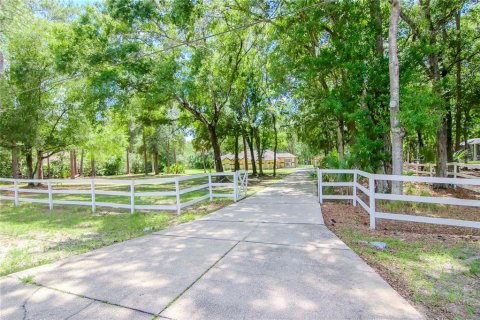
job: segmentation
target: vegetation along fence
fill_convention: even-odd
[[[456,186],[472,185],[473,186],[480,186],[480,179],[442,178],[438,177],[408,176],[373,174],[359,170],[327,169],[317,169],[319,202],[322,203],[326,200],[352,200],[354,206],[360,205],[369,214],[370,220],[370,228],[375,230],[376,224],[376,219],[384,219],[425,223],[463,227],[480,228],[480,221],[474,221],[445,218],[384,212],[376,210],[377,200],[382,200],[406,202],[414,202],[447,205],[474,207],[480,207],[480,200],[460,198],[416,195],[402,195],[383,193],[376,191],[376,185],[382,181],[396,181],[429,184],[446,184]],[[324,194],[324,188],[327,187],[349,189],[345,194]],[[348,180],[346,181],[324,181],[325,177],[332,177],[337,176],[335,180]],[[362,198],[368,197],[368,201],[364,201]]]
[[[16,206],[21,202],[42,203],[48,204],[51,211],[54,205],[70,205],[91,206],[92,212],[96,212],[96,207],[104,207],[130,209],[132,213],[136,210],[156,210],[175,211],[180,215],[180,210],[203,200],[217,198],[231,198],[236,202],[247,196],[248,172],[244,171],[211,173],[165,178],[141,179],[132,180],[128,179],[50,179],[46,180],[30,179],[12,179],[0,178],[0,200],[12,201]],[[28,193],[29,197],[21,196]],[[31,184],[38,184],[33,188]]]

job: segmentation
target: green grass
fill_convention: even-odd
[[[0,208],[0,276],[48,263],[73,255],[79,254],[111,244],[147,234],[174,225],[194,220],[207,214],[212,211],[229,204],[233,200],[221,198],[210,202],[206,200],[183,210],[179,217],[167,212],[137,212],[131,215],[128,210],[117,210],[97,207],[97,213],[92,214],[89,206],[76,206],[54,205],[53,210],[48,211],[48,205],[22,202],[15,208],[10,201],[5,201]],[[276,180],[269,177],[249,179],[248,196],[252,195]],[[136,197],[135,204],[175,204],[175,197]],[[125,196],[96,195],[96,202],[112,202],[129,204],[130,198]],[[162,191],[173,190],[171,185],[157,185],[136,185],[136,191]],[[91,201],[90,195],[53,194],[53,199]],[[120,184],[97,185],[97,190],[129,191],[129,186]],[[181,201],[185,202],[208,193],[206,189],[187,193],[181,196]],[[90,186],[80,184],[64,185],[60,184],[53,187],[55,189],[83,189],[88,190]],[[181,182],[181,188],[202,184],[209,181],[204,178]],[[25,193],[23,197],[42,199],[48,199],[47,194]],[[231,188],[215,187],[213,193],[232,193]],[[279,176],[286,175],[290,171],[286,171]]]
[[[217,209],[233,202],[228,199],[214,199],[213,203],[206,200],[183,210],[181,215],[177,216],[170,212],[137,212],[131,215],[128,210],[114,210],[98,207],[96,214],[92,214],[89,206],[73,206],[55,205],[53,210],[49,212],[47,204],[21,203],[19,207],[15,207],[9,202],[3,202],[0,208],[0,276],[8,274],[55,261],[69,256],[78,254],[160,230],[170,226],[191,221],[203,216]],[[258,180],[252,182],[248,189],[249,196],[260,190],[273,181],[270,180]],[[120,196],[103,196],[97,195],[96,201],[107,201],[121,203],[129,203],[129,198]],[[90,195],[54,195],[54,199],[90,201]],[[167,197],[137,197],[144,199],[135,203],[164,203],[172,200]],[[200,190],[182,195],[182,202],[195,198],[208,192],[208,190]],[[215,188],[215,193],[231,192],[231,188]],[[26,197],[39,198],[46,198],[46,194],[27,194]],[[123,186],[109,185],[109,190],[125,190]],[[148,186],[142,190],[149,190]],[[201,180],[195,183],[203,183]]]
[[[399,237],[362,232],[348,227],[343,227],[335,230],[338,235],[354,250],[372,264],[379,265],[398,281],[403,282],[411,293],[411,299],[428,307],[434,313],[429,315],[436,318],[446,310],[447,318],[455,314],[460,319],[474,319],[480,314],[480,291],[478,290],[480,266],[480,243],[462,241],[445,243],[441,241],[433,241],[429,239],[422,239],[415,241],[406,241]],[[381,241],[387,243],[388,249],[384,251],[360,244],[359,240],[374,241]]]
[[[207,168],[206,173],[204,169],[185,168],[185,173],[176,175],[172,174],[166,174],[162,173],[158,175],[151,174],[147,175],[143,174],[144,173],[139,174],[135,174],[125,175],[127,174],[112,176],[100,176],[96,178],[115,179],[143,179],[163,177],[171,177],[187,175],[202,174],[211,172],[215,172],[215,169]],[[276,170],[277,174],[282,175],[289,174],[295,172],[299,168],[313,168],[313,166],[301,165],[296,168],[279,168]],[[263,169],[264,173],[268,175],[273,174],[273,169]],[[232,170],[225,170],[226,174],[232,172]],[[252,174],[252,170],[250,169],[248,174]]]
[[[297,168],[280,168],[276,169],[276,173],[279,175],[286,175],[294,172],[299,168],[314,168],[311,166],[300,166]],[[186,169],[184,174],[200,174],[205,173],[203,169]],[[263,172],[267,175],[272,175],[273,173],[273,169],[264,169]],[[207,172],[213,172],[216,170],[212,169],[207,169]],[[248,171],[250,176],[252,174],[252,170],[250,168]],[[224,170],[227,172],[231,172],[231,169],[230,171]],[[257,170],[258,172],[258,168],[257,166]]]
[[[232,200],[214,200],[216,201],[193,207],[179,216],[164,212],[152,212],[131,214],[126,212],[100,212],[92,215],[86,208],[71,206],[58,206],[51,212],[46,207],[36,204],[24,204],[18,207],[3,205],[0,211],[0,237],[2,244],[0,251],[0,275],[4,275],[47,263],[73,255],[83,253],[98,248],[160,230],[173,225],[190,221],[206,215],[211,210],[229,204]]]

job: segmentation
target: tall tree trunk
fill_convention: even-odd
[[[258,163],[259,175],[262,176],[264,175],[263,168],[263,154],[261,146],[260,130],[258,127],[255,131],[255,138],[257,151]]]
[[[154,150],[153,155],[153,162],[154,174],[157,175],[161,172],[159,172],[158,159],[158,151],[156,150]]]
[[[48,155],[47,160],[47,178],[50,179],[51,177],[51,167],[50,162],[50,158]]]
[[[250,131],[250,136],[247,136],[246,138],[247,142],[250,152],[252,168],[252,175],[255,176],[257,175],[257,170],[255,158],[253,143],[253,128],[251,128]]]
[[[169,149],[170,151],[169,142],[170,141],[167,141],[166,146],[166,156],[165,154],[166,161],[166,166],[169,167],[170,167],[170,154]]]
[[[469,113],[471,109],[465,106],[464,106],[463,110],[464,112],[464,126],[463,124],[464,144],[465,149],[464,156],[464,162],[467,163],[468,161],[468,143],[467,145],[468,139],[468,126],[470,121],[470,117]]]
[[[239,155],[239,137],[238,132],[235,133],[234,150],[234,171],[240,170]]]
[[[343,162],[344,158],[344,143],[343,130],[343,126],[344,124],[343,119],[339,119],[341,120],[338,120],[337,133],[337,149],[338,155],[340,162]]]
[[[248,170],[248,164],[247,149],[247,145],[246,136],[245,132],[242,133],[243,141],[243,145],[244,163],[244,168],[247,172]]]
[[[461,135],[462,129],[461,123],[462,113],[462,94],[461,71],[461,62],[459,59],[456,63],[456,98],[455,121],[455,150],[460,150]],[[456,48],[457,52],[457,56],[460,56],[461,50],[461,10],[458,10],[455,18],[457,35]]]
[[[84,163],[85,151],[83,148],[81,151],[80,167],[79,174],[80,176],[84,176]]]
[[[442,123],[440,127],[437,131],[437,170],[436,174],[440,177],[447,177],[447,163],[448,159],[447,128],[446,118],[445,117],[442,119]],[[446,187],[445,185],[441,187]]]
[[[33,153],[32,148],[29,148],[27,149],[25,154],[26,158],[27,171],[27,175],[29,179],[33,179],[35,173],[33,163]],[[28,185],[35,185],[32,183],[28,183]]]
[[[18,149],[15,142],[14,141],[12,148],[12,176],[15,180],[16,179],[18,178]]]
[[[75,169],[75,157],[74,150],[71,150],[70,153],[70,177],[71,179],[75,179],[76,174]]]
[[[204,172],[205,174],[207,171],[206,160],[206,156],[202,150],[202,153],[201,154],[203,166]]]
[[[442,122],[436,133],[437,141],[437,159],[436,175],[440,177],[447,177],[447,171],[448,148],[447,133],[447,123],[446,114],[444,114],[442,118]],[[428,55],[429,69],[433,90],[440,98],[442,96],[441,92],[440,83],[441,75],[440,73],[438,51],[432,50]],[[429,44],[431,48],[435,48],[437,44],[437,32],[433,23],[430,10],[430,1],[421,1],[421,3],[424,13],[425,18],[428,24],[429,34]],[[443,188],[447,186],[441,184],[434,187],[439,188]]]
[[[127,174],[131,174],[130,157],[130,151],[128,147],[126,150],[126,172]]]
[[[447,141],[447,161],[449,162],[453,161],[453,131],[452,133],[453,127],[453,121],[452,116],[451,107],[449,103],[446,104],[447,107],[446,116],[446,123],[447,129],[446,127]]]
[[[370,0],[370,10],[371,20],[374,26],[375,32],[375,51],[377,58],[383,58],[383,52],[384,48],[383,44],[382,27],[382,18],[380,0]]]
[[[177,156],[175,144],[174,142],[173,147],[173,161],[175,165],[177,162]]]
[[[145,134],[145,130],[143,130],[142,135],[143,150],[144,164],[144,171],[145,175],[148,175],[148,163],[147,152],[146,139]]]
[[[221,159],[221,154],[220,145],[217,134],[216,129],[216,127],[210,125],[208,128],[209,130],[212,146],[213,151],[214,155],[214,159],[216,172],[223,172],[223,167]]]
[[[278,142],[278,134],[276,124],[276,116],[273,112],[272,115],[273,124],[274,134],[274,151],[273,170],[273,177],[276,177],[277,156]]]
[[[42,150],[38,150],[37,153],[37,166],[36,173],[37,179],[43,179],[43,152]]]
[[[370,13],[371,19],[375,32],[375,47],[374,51],[377,71],[375,75],[370,81],[375,84],[372,89],[373,93],[373,100],[368,107],[372,121],[375,125],[388,127],[387,123],[389,123],[389,105],[385,103],[382,97],[387,95],[388,85],[384,77],[382,76],[386,61],[384,54],[384,43],[381,6],[380,0],[370,0]],[[382,151],[386,154],[391,154],[392,150],[391,135],[390,130],[385,130],[382,135],[382,137],[372,137],[375,139],[383,139],[383,150],[376,150],[373,152],[378,152]],[[379,168],[378,168],[381,174],[391,174],[392,170],[391,159],[383,159]],[[378,180],[377,187],[380,192],[386,193],[389,189],[389,181]],[[367,89],[365,87],[365,94],[367,93]]]
[[[95,178],[96,176],[96,166],[95,159],[93,153],[91,155],[91,174],[92,178]]]
[[[399,67],[397,43],[398,22],[400,13],[400,0],[393,0],[391,6],[391,11],[389,27],[389,64],[390,86],[390,121],[392,140],[392,173],[395,175],[402,175],[403,171],[403,131],[400,125],[399,116],[400,107],[399,102],[400,95],[399,86]],[[392,186],[392,194],[403,194],[402,182],[398,181],[393,181]]]
[[[78,173],[77,164],[77,160],[76,156],[77,156],[76,150],[74,150],[74,171],[76,176]]]

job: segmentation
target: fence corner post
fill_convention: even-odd
[[[324,203],[323,202],[323,189],[322,184],[323,178],[323,174],[321,170],[322,169],[317,169],[318,188],[318,199],[320,204]]]
[[[52,188],[51,181],[47,181],[48,191],[48,196],[49,210],[53,210],[53,201]]]
[[[212,189],[212,178],[211,173],[208,173],[208,180],[209,196],[209,200],[211,201],[213,200]]]
[[[234,191],[234,195],[233,199],[235,203],[236,202],[238,201],[238,171],[235,171],[234,174],[233,185],[234,183],[233,193]]]
[[[14,182],[14,205],[17,206],[19,205],[18,194],[18,180],[15,179]]]
[[[353,206],[357,206],[357,178],[358,180],[357,174],[357,170],[355,170],[353,177]]]
[[[369,207],[370,225],[370,229],[375,231],[376,227],[376,220],[375,216],[376,214],[376,210],[375,205],[376,207],[375,198],[375,181],[374,174],[369,175]]]
[[[181,213],[181,206],[180,191],[179,182],[178,178],[179,177],[175,178],[175,183],[176,195],[176,199],[177,215],[180,215]]]
[[[132,180],[130,186],[130,210],[132,215],[135,211],[135,180]]]
[[[95,200],[95,182],[93,178],[91,180],[91,203],[92,213],[95,213],[96,209]]]

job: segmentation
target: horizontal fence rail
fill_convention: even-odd
[[[480,228],[480,221],[474,221],[404,214],[383,212],[376,211],[376,200],[382,200],[427,203],[474,207],[480,207],[480,200],[445,197],[388,194],[376,192],[376,184],[380,181],[393,181],[438,184],[446,184],[456,186],[462,186],[466,185],[475,186],[480,186],[480,179],[442,178],[438,177],[410,176],[373,174],[359,170],[321,169],[317,169],[318,187],[318,200],[321,204],[326,200],[352,200],[354,207],[358,204],[369,214],[370,220],[370,229],[376,229],[376,219],[381,219],[416,222],[434,224],[463,227]],[[324,194],[324,187],[343,188],[347,188],[351,190],[351,194],[342,195]],[[323,181],[324,175],[342,175],[350,181],[343,181],[327,182]],[[369,198],[368,204],[359,196],[363,194]],[[362,178],[363,183],[359,182]]]
[[[447,163],[447,175],[456,178],[458,177],[463,178],[479,179],[480,175],[476,175],[468,174],[476,171],[480,171],[480,164],[471,164],[455,162]],[[436,171],[436,165],[432,163],[424,163],[426,164],[418,163],[404,163],[404,170],[411,172],[417,175],[427,175],[434,176]]]
[[[209,173],[168,178],[161,178],[130,180],[112,179],[19,179],[0,178],[0,192],[7,192],[7,196],[0,193],[0,200],[12,201],[17,207],[20,202],[24,202],[48,204],[51,211],[54,205],[69,205],[90,206],[93,213],[97,207],[104,207],[128,209],[133,213],[137,210],[155,210],[176,211],[179,215],[182,209],[207,199],[211,201],[215,198],[229,198],[236,202],[247,196],[248,180],[248,172],[243,170],[232,172]],[[170,197],[175,200],[170,204],[142,204],[135,201],[140,197]],[[84,195],[89,196],[89,200],[69,200],[55,199],[55,195]],[[184,202],[180,201],[182,195],[201,190],[205,190],[207,193]],[[120,197],[126,201],[118,201],[106,202],[97,200],[97,196],[115,196]],[[180,182],[208,179],[208,182],[182,188]],[[22,196],[22,194],[47,194],[49,199],[40,199]],[[103,190],[99,188],[105,185],[112,185],[125,189],[122,191]],[[46,187],[46,189],[36,188],[30,189],[22,187],[29,184],[39,184]],[[229,193],[215,193],[217,187],[231,189]],[[153,191],[139,191],[138,188],[145,185],[153,187]],[[169,185],[161,191],[154,190],[161,185]],[[73,184],[82,189],[69,189]],[[10,185],[4,187],[5,183]]]

